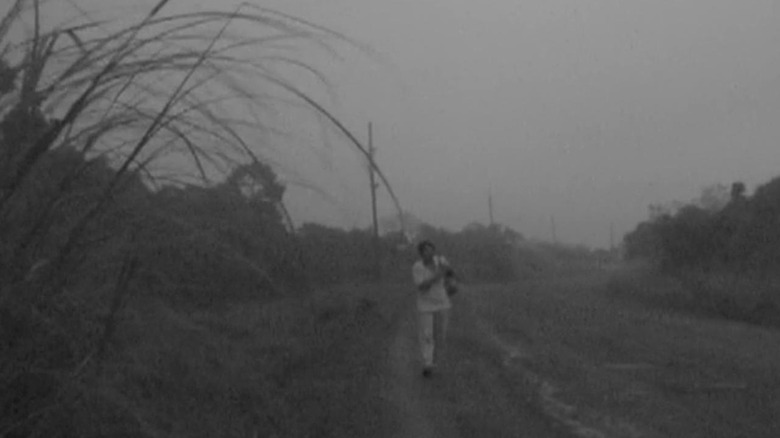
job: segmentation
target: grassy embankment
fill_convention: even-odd
[[[686,313],[713,318],[722,318],[765,326],[780,327],[780,277],[772,273],[757,274],[753,273],[720,272],[688,270],[671,274],[665,274],[647,265],[637,264],[619,271],[612,277],[608,286],[609,293],[615,298],[626,299],[661,309]]]
[[[98,371],[89,364],[81,375],[72,377],[58,395],[32,393],[4,405],[36,413],[21,404],[41,402],[38,419],[18,429],[6,424],[10,437],[35,431],[53,436],[212,437],[372,436],[384,427],[384,403],[378,396],[385,347],[398,300],[393,296],[396,286],[332,287],[294,298],[283,298],[266,303],[250,302],[216,311],[183,311],[158,302],[135,300],[124,310],[108,352]],[[47,387],[26,382],[27,389]]]
[[[780,334],[770,328],[731,320],[699,312],[675,301],[688,291],[678,282],[643,271],[621,271],[529,281],[512,286],[484,288],[473,302],[475,312],[506,345],[519,347],[524,353],[513,362],[520,379],[535,387],[539,403],[549,411],[574,420],[582,427],[589,427],[606,432],[607,436],[680,437],[775,437],[780,430],[776,417],[778,380],[776,371],[780,366],[780,356],[774,353]]]

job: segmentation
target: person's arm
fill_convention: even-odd
[[[417,286],[418,290],[424,292],[430,289],[434,284],[442,279],[444,275],[443,271],[437,268],[435,275],[427,279],[427,270],[424,266],[417,264],[419,265],[415,265],[413,270],[415,282]]]
[[[440,256],[439,261],[440,266],[442,271],[445,278],[458,278],[454,270],[451,266],[449,262],[444,256]]]
[[[445,275],[444,271],[438,270],[434,276],[429,279],[422,282],[418,287],[422,291],[426,291],[430,289],[433,285],[441,280]]]

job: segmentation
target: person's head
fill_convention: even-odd
[[[420,256],[423,260],[428,261],[432,260],[435,254],[435,248],[434,244],[430,241],[424,240],[417,245],[418,252]]]

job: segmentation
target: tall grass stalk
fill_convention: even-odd
[[[65,146],[76,146],[88,157],[105,157],[115,163],[119,171],[100,199],[82,217],[60,255],[64,259],[88,223],[101,210],[127,171],[152,183],[163,177],[158,170],[163,162],[176,162],[184,171],[182,181],[209,182],[242,161],[267,161],[260,157],[272,154],[264,139],[275,133],[269,112],[286,101],[296,101],[309,106],[335,124],[362,154],[368,151],[324,106],[274,70],[275,66],[294,67],[309,74],[327,88],[327,80],[315,67],[296,57],[295,51],[279,49],[278,43],[285,42],[301,49],[312,46],[332,55],[337,44],[349,41],[343,35],[268,9],[243,5],[234,11],[208,11],[163,15],[169,1],[158,1],[139,22],[114,29],[104,23],[92,22],[86,15],[74,24],[41,28],[41,18],[49,4],[31,0],[17,0],[0,22],[0,60],[15,73],[12,89],[0,99],[0,117],[9,118],[14,111],[21,111],[20,120],[36,119],[43,129],[7,148],[15,150],[6,163],[0,185],[0,217],[7,216],[12,200],[46,152]],[[23,28],[27,12],[35,23],[32,35],[11,40],[13,27]],[[382,171],[378,171],[397,206],[398,201]],[[45,223],[45,214],[37,220],[36,234]],[[52,206],[63,193],[57,193],[48,203]],[[240,25],[251,31],[234,32]],[[67,177],[60,188],[67,191]],[[287,222],[292,223],[287,212],[283,209]]]
[[[155,187],[172,183],[161,170],[171,163],[179,174],[173,184],[216,184],[226,173],[245,163],[268,163],[273,152],[274,112],[281,105],[304,105],[337,127],[362,154],[368,151],[331,112],[281,72],[296,69],[327,89],[327,78],[301,55],[312,49],[334,56],[340,44],[353,43],[340,34],[272,10],[242,4],[237,10],[169,13],[170,0],[157,0],[148,11],[131,23],[99,22],[85,14],[66,24],[51,23],[50,9],[63,3],[34,0],[14,0],[0,20],[0,313],[20,313],[19,319],[36,330],[27,338],[45,345],[62,338],[59,347],[68,359],[43,367],[51,382],[46,384],[47,403],[15,418],[0,418],[0,436],[12,431],[33,436],[49,433],[42,428],[58,424],[54,414],[88,390],[78,381],[94,358],[103,360],[136,273],[136,256],[130,247],[143,245],[125,236],[111,236],[113,245],[127,245],[132,255],[121,263],[112,289],[69,294],[63,286],[110,230],[91,226],[112,208],[112,201],[139,181]],[[146,210],[148,221],[171,227],[245,269],[275,288],[274,280],[262,264],[232,247],[212,231],[187,222],[187,217]],[[36,376],[24,370],[31,365],[21,348],[9,368],[0,368],[0,392],[11,393],[11,384],[34,385]],[[75,153],[80,160],[63,161],[41,189],[41,172],[59,152]],[[114,171],[96,187],[83,188],[82,176],[101,168],[101,163],[109,163]],[[376,168],[397,206],[398,201],[382,171]],[[55,353],[35,350],[35,357],[49,360]],[[282,203],[281,213],[290,230],[293,223]],[[107,313],[100,303],[86,301],[95,297],[107,302]],[[80,334],[103,331],[88,339],[77,339]],[[63,221],[61,211],[67,210],[68,221]],[[29,199],[31,193],[43,199]]]

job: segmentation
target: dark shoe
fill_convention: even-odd
[[[423,377],[428,378],[430,378],[432,375],[432,368],[428,367],[427,367],[423,369],[422,373]]]

